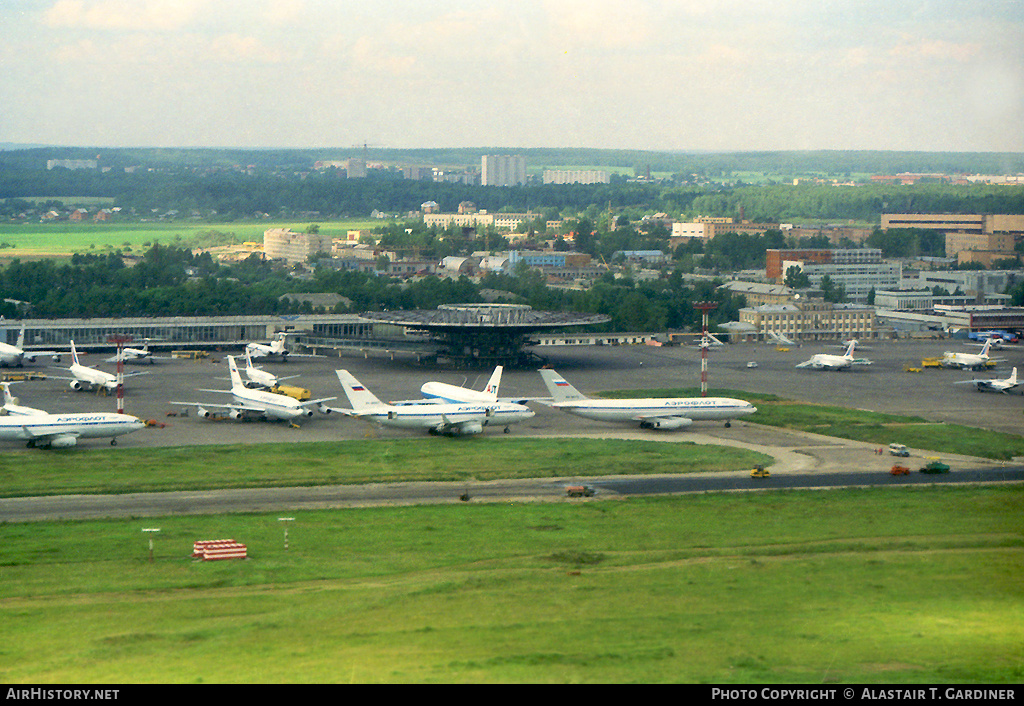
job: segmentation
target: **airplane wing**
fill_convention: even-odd
[[[337,409],[328,406],[324,403],[338,399],[335,397],[331,397],[329,398],[322,398],[314,400],[310,400],[303,402],[300,406],[304,408],[316,406],[319,411],[324,414],[328,414]]]
[[[873,361],[866,359],[860,358],[858,359],[853,359],[851,362],[852,365],[872,365]]]
[[[794,366],[797,368],[807,368],[812,367],[816,364],[813,360],[809,360]]]
[[[80,432],[74,431],[63,430],[59,432],[41,432],[34,430],[23,424],[22,429],[28,438],[36,442],[41,441],[51,444],[60,439],[76,439],[80,436]]]
[[[38,351],[32,350],[30,351],[23,351],[23,359],[29,362],[35,362],[36,358],[43,357],[50,357],[55,362],[61,362],[61,355],[68,355],[68,352],[50,351]]]

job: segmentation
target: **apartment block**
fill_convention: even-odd
[[[610,183],[610,172],[601,170],[545,170],[543,173],[543,184],[583,184]]]
[[[526,184],[526,160],[524,155],[484,155],[481,159],[481,186],[514,186]]]
[[[316,233],[298,233],[286,228],[267,229],[264,234],[264,252],[266,257],[272,259],[282,259],[291,264],[306,262],[311,255],[323,252],[330,253],[333,243],[330,237]]]

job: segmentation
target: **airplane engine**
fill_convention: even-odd
[[[687,427],[692,424],[692,420],[683,418],[656,418],[645,420],[641,423],[641,428],[647,429],[674,430]]]
[[[83,389],[82,384],[77,380],[72,380],[69,385],[72,390],[78,391]]]
[[[67,448],[76,446],[78,440],[73,436],[57,436],[47,445],[53,448]]]
[[[210,411],[200,406],[197,411],[200,416],[204,418],[209,418],[213,415]]]
[[[306,408],[302,410],[302,416],[308,417],[312,417],[314,413],[312,409],[308,408]]]
[[[242,418],[243,414],[241,410],[233,409],[229,411],[229,416],[233,419],[237,420]]]
[[[61,355],[59,354],[54,354],[51,359],[55,362],[61,362]]]
[[[318,410],[323,414],[329,414],[332,412],[332,408],[322,403],[318,405]]]
[[[463,425],[458,433],[462,435],[478,434],[483,432],[483,424],[479,422],[471,422]]]

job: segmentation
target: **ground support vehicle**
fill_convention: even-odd
[[[906,446],[901,444],[896,443],[892,443],[888,446],[890,455],[900,457],[909,457],[910,453]]]
[[[942,462],[937,459],[933,459],[927,464],[919,470],[919,472],[929,474],[937,474],[948,473],[950,470],[950,466]]]
[[[567,497],[592,497],[595,493],[594,489],[590,486],[582,485],[576,486],[568,486],[566,489],[566,493]]]
[[[900,465],[895,463],[890,470],[891,475],[909,475],[910,471],[909,467]]]
[[[770,470],[765,469],[763,465],[756,465],[750,474],[752,478],[761,478],[770,477]]]

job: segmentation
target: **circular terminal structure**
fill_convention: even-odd
[[[540,331],[552,331],[572,327],[607,323],[611,318],[605,315],[567,312],[538,311],[527,305],[517,304],[452,304],[439,306],[436,310],[418,310],[362,313],[363,318],[399,325],[410,331],[427,333],[435,345],[438,358],[460,367],[486,367],[500,365],[511,367],[527,367],[543,363],[543,359],[527,348],[540,343],[532,338]]]

